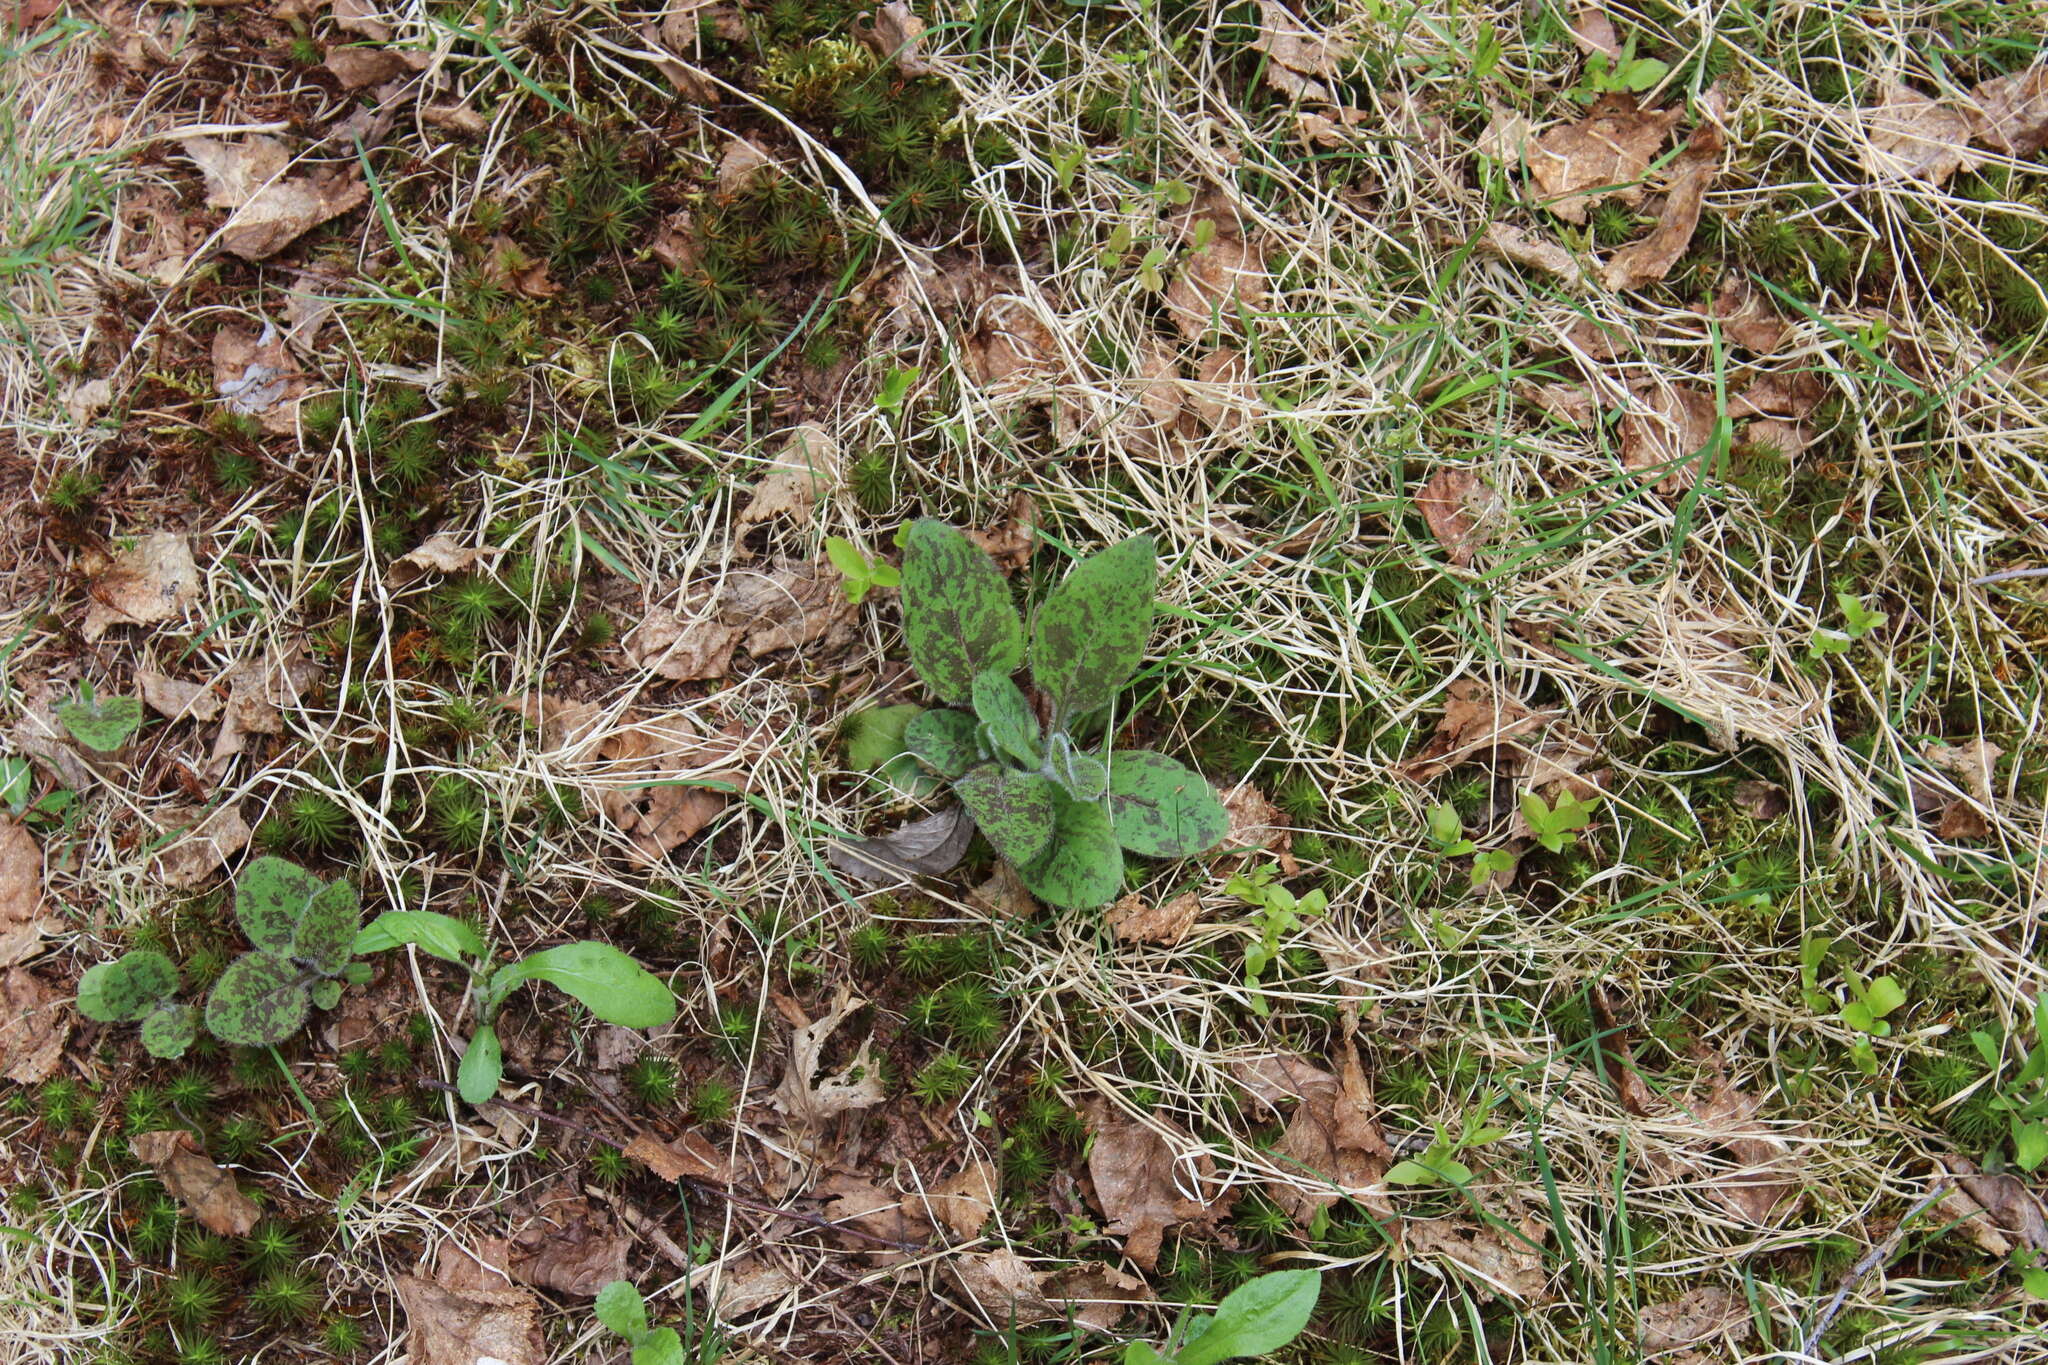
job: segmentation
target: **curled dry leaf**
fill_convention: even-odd
[[[224,772],[229,761],[246,747],[247,736],[254,734],[278,735],[284,730],[283,712],[298,707],[302,696],[319,676],[319,666],[306,657],[301,646],[295,645],[285,652],[269,651],[258,658],[240,661],[229,670],[225,678],[230,693],[222,711],[222,724],[211,751],[208,770],[216,774]]]
[[[788,1061],[780,1082],[768,1102],[798,1125],[815,1125],[843,1113],[871,1108],[886,1098],[870,1049],[872,1039],[864,1040],[852,1061],[838,1073],[819,1080],[825,1046],[834,1030],[866,1003],[842,988],[829,1011],[818,1020],[793,1026]]]
[[[815,501],[838,487],[840,479],[840,453],[837,443],[822,427],[808,423],[795,428],[765,474],[754,486],[752,497],[737,518],[742,526],[755,524],[782,515],[800,525],[808,523]]]
[[[225,866],[226,860],[248,844],[252,831],[234,804],[226,804],[209,813],[196,806],[171,807],[153,815],[154,823],[164,832],[183,831],[174,841],[157,851],[150,868],[157,879],[167,886],[186,889],[199,885]]]
[[[1198,918],[1201,907],[1199,895],[1190,891],[1155,904],[1137,893],[1128,894],[1117,901],[1105,912],[1105,924],[1121,942],[1149,943],[1172,946],[1183,940]]]
[[[1401,764],[1398,771],[1415,782],[1425,782],[1467,761],[1482,761],[1497,770],[1513,764],[1522,749],[1520,737],[1538,732],[1562,719],[1558,711],[1534,712],[1513,697],[1495,692],[1477,679],[1461,678],[1448,685],[1444,713],[1431,740],[1417,755]]]
[[[1698,479],[1698,457],[1714,436],[1717,419],[1714,395],[1691,385],[1643,384],[1631,387],[1635,405],[1619,422],[1619,442],[1624,466],[1631,470],[1662,470],[1656,487],[1668,495],[1690,487]]]
[[[1267,56],[1263,77],[1277,90],[1288,97],[1327,102],[1333,95],[1326,82],[1341,75],[1341,64],[1351,53],[1348,45],[1311,30],[1305,22],[1275,0],[1258,0],[1259,32],[1248,47]]]
[[[740,626],[725,624],[715,613],[715,593],[707,587],[687,594],[680,611],[658,606],[644,611],[638,624],[623,637],[621,644],[628,660],[635,666],[676,682],[722,678],[728,673],[742,633]]]
[[[957,1241],[968,1241],[977,1238],[1000,1197],[1000,1185],[995,1167],[989,1162],[977,1156],[970,1158],[961,1170],[931,1190],[927,1203],[933,1222],[947,1230]]]
[[[1642,178],[1682,113],[1680,109],[1645,110],[1631,93],[1611,93],[1600,97],[1581,120],[1547,130],[1528,151],[1527,165],[1551,212],[1568,222],[1583,225],[1591,206],[1612,196],[1632,205],[1643,199]]]
[[[1240,311],[1255,312],[1264,307],[1267,297],[1267,274],[1261,253],[1248,241],[1234,208],[1219,193],[1203,193],[1181,216],[1190,243],[1162,296],[1169,315],[1186,340],[1198,342],[1214,327],[1235,328]],[[1193,235],[1204,221],[1212,224],[1210,240],[1198,249],[1193,244]]]
[[[629,1240],[608,1210],[560,1185],[544,1195],[511,1238],[509,1269],[518,1282],[566,1294],[593,1298],[606,1283],[626,1277]]]
[[[705,735],[688,715],[674,713],[625,724],[603,732],[596,745],[596,762],[586,765],[586,775],[604,786],[599,802],[605,815],[629,841],[633,855],[643,863],[653,864],[708,825],[730,802],[725,788],[749,790],[752,780],[739,765],[755,741],[734,726],[714,735]]]
[[[935,1229],[925,1215],[920,1198],[880,1188],[873,1182],[844,1171],[834,1171],[813,1190],[814,1195],[827,1200],[823,1215],[834,1224],[855,1228],[864,1233],[898,1243],[914,1245],[928,1240]]]
[[[1582,6],[1577,10],[1571,25],[1572,37],[1583,53],[1590,54],[1597,53],[1613,59],[1623,56],[1623,50],[1612,20],[1603,9],[1597,6]]]
[[[1408,1255],[1439,1258],[1454,1264],[1479,1283],[1481,1299],[1504,1296],[1527,1303],[1539,1302],[1550,1297],[1542,1253],[1549,1225],[1532,1215],[1503,1227],[1450,1219],[1408,1221],[1400,1226]]]
[[[508,235],[500,233],[492,237],[487,244],[482,266],[487,278],[520,297],[536,300],[549,299],[559,294],[562,288],[549,277],[547,260],[533,257],[516,241]]]
[[[1486,228],[1479,239],[1480,246],[1509,261],[1568,281],[1579,279],[1583,273],[1580,262],[1566,248],[1554,241],[1509,224],[1493,223]]]
[[[39,953],[42,937],[62,932],[62,922],[45,913],[42,849],[28,829],[15,820],[0,817],[0,968],[11,967]]]
[[[623,1151],[625,1156],[640,1163],[663,1180],[698,1179],[724,1184],[731,1180],[732,1172],[725,1156],[700,1133],[692,1130],[667,1143],[644,1132],[635,1136]]]
[[[927,27],[904,0],[891,0],[874,12],[870,22],[855,25],[857,36],[879,55],[891,61],[902,75],[913,78],[933,74],[935,69],[922,53],[923,36]]]
[[[1384,1196],[1365,1192],[1379,1184],[1394,1161],[1376,1120],[1376,1106],[1354,1048],[1347,1041],[1340,1062],[1341,1078],[1290,1054],[1273,1054],[1237,1068],[1238,1077],[1253,1093],[1277,1109],[1293,1102],[1294,1112],[1273,1153],[1279,1165],[1296,1173],[1296,1179],[1269,1179],[1264,1186],[1272,1200],[1304,1227],[1341,1198],[1359,1199],[1369,1210],[1392,1216]]]
[[[528,1290],[506,1287],[450,1288],[417,1276],[403,1274],[393,1277],[393,1288],[406,1313],[408,1358],[416,1365],[540,1365],[548,1356],[540,1324],[540,1301]]]
[[[1702,1286],[1685,1292],[1678,1297],[1645,1308],[1639,1316],[1642,1349],[1649,1354],[1660,1354],[1737,1333],[1747,1336],[1750,1326],[1749,1307],[1741,1296],[1730,1290],[1716,1286]]]
[[[70,993],[58,991],[23,965],[6,968],[0,979],[0,1075],[19,1085],[36,1085],[56,1073],[71,1032]]]
[[[1648,236],[1617,249],[1603,270],[1602,279],[1607,288],[1617,291],[1636,289],[1645,284],[1664,279],[1689,246],[1700,218],[1705,196],[1719,170],[1725,143],[1718,119],[1724,103],[1715,89],[1704,103],[1702,120],[1670,168],[1665,198],[1656,223]]]
[[[387,586],[402,589],[430,573],[449,574],[467,572],[505,552],[502,548],[485,544],[465,546],[453,532],[437,532],[413,550],[393,561],[386,573]]]
[[[832,842],[827,846],[827,858],[835,868],[865,885],[894,884],[910,876],[944,874],[958,864],[971,842],[975,826],[963,807],[956,805],[910,821],[889,834],[875,838]]]
[[[1501,523],[1506,511],[1505,499],[1474,471],[1462,469],[1442,469],[1430,478],[1417,496],[1416,505],[1453,566],[1469,567],[1478,548],[1486,542]]]
[[[88,585],[89,600],[81,631],[86,642],[97,641],[113,625],[149,625],[179,618],[199,601],[199,575],[187,537],[175,533],[159,532],[146,535],[111,556],[86,563],[93,580]]]
[[[189,1131],[178,1129],[141,1133],[129,1140],[134,1156],[154,1168],[164,1188],[210,1231],[223,1236],[244,1236],[255,1226],[261,1209],[237,1188],[233,1176],[210,1160],[196,1138]]]
[[[1939,187],[1958,170],[1973,170],[1980,160],[1967,146],[1976,127],[1970,115],[1897,83],[1888,83],[1881,89],[1879,102],[1859,110],[1866,135],[1862,160],[1867,173],[1880,182],[1919,179]]]
[[[1096,1203],[1108,1221],[1107,1232],[1125,1238],[1124,1253],[1144,1271],[1154,1270],[1166,1231],[1181,1227],[1202,1231],[1214,1230],[1229,1211],[1237,1192],[1216,1181],[1213,1162],[1204,1152],[1185,1162],[1177,1159],[1176,1146],[1159,1128],[1187,1147],[1195,1145],[1171,1125],[1155,1117],[1156,1126],[1133,1120],[1099,1100],[1090,1100],[1085,1112],[1094,1140],[1087,1160]]]
[[[1004,517],[988,530],[969,530],[966,535],[972,542],[990,556],[1006,576],[1027,565],[1037,543],[1038,506],[1031,494],[1020,490],[1009,498]]]
[[[208,206],[233,210],[219,236],[223,249],[248,261],[261,261],[273,255],[312,228],[363,204],[369,191],[353,170],[321,169],[303,176],[285,176],[291,156],[282,142],[267,136],[254,136],[236,145],[208,137],[187,138],[180,144],[206,179]]]
[[[1982,82],[1971,91],[1975,136],[1979,142],[2002,155],[2023,158],[2034,156],[2048,146],[2048,63],[2039,63],[2020,72]]]

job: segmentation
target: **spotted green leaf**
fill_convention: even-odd
[[[351,956],[360,925],[360,906],[355,887],[345,879],[337,879],[323,887],[308,903],[294,933],[292,956],[324,976],[338,976]]]
[[[991,559],[956,529],[928,517],[913,523],[905,539],[902,597],[905,636],[913,668],[943,701],[962,704],[970,701],[975,676],[986,669],[1010,674],[1023,664],[1025,632],[1007,587]]]
[[[121,749],[142,725],[144,713],[141,701],[130,697],[112,697],[96,699],[87,697],[62,703],[53,708],[54,713],[67,732],[80,743],[98,752],[112,752]]]
[[[182,1057],[197,1036],[197,1018],[194,1010],[188,1004],[173,1001],[161,1005],[143,1019],[140,1035],[144,1047],[153,1056],[171,1061]]]
[[[1152,857],[1187,857],[1220,844],[1229,830],[1228,816],[1211,785],[1197,773],[1177,761],[1155,752],[1121,750],[1112,755],[1109,780],[1111,813],[1118,842],[1129,851]]]
[[[256,859],[241,872],[235,883],[235,913],[245,935],[254,947],[284,957],[291,956],[296,929],[310,902],[323,888],[321,880],[289,861],[269,856]]]
[[[1053,834],[1055,787],[1043,775],[1013,770],[988,762],[972,769],[953,782],[954,790],[998,854],[1019,867],[1040,856]]]
[[[1052,776],[1071,799],[1081,802],[1099,802],[1108,791],[1108,768],[1099,758],[1078,750],[1064,734],[1056,734],[1050,761]]]
[[[1027,886],[1037,898],[1059,909],[1088,909],[1113,901],[1123,886],[1123,855],[1117,844],[1108,813],[1101,804],[1074,802],[1062,795],[1055,795],[1055,821],[1051,844],[1038,860],[1019,869]]]
[[[458,1092],[465,1101],[473,1105],[481,1104],[495,1097],[502,1074],[502,1047],[494,1026],[485,1024],[478,1027],[468,1044],[458,1070]]]
[[[909,722],[904,733],[905,744],[909,751],[934,771],[947,778],[957,778],[984,757],[977,735],[974,717],[967,712],[947,709],[926,710]]]
[[[1022,764],[1035,768],[1041,764],[1040,727],[1027,699],[1009,676],[990,670],[976,676],[972,699],[974,711],[996,748]]]
[[[1036,684],[1053,699],[1056,720],[1071,719],[1106,706],[1139,665],[1151,627],[1157,574],[1154,542],[1150,536],[1136,536],[1088,557],[1075,567],[1037,610],[1031,645],[1031,670]]]
[[[113,961],[90,968],[80,980],[77,1002],[80,1012],[92,1019],[104,1022],[128,1022],[143,1019],[163,1001],[174,995],[178,987],[178,972],[167,956],[152,950],[134,950]]]
[[[209,996],[206,1008],[206,1027],[221,1041],[240,1046],[270,1046],[286,1039],[303,1024],[311,1001],[295,965],[284,957],[262,950],[241,955],[222,973]]]

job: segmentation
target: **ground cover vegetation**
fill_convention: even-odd
[[[2030,3],[1128,3],[552,5],[504,0],[263,0],[232,6],[23,1],[0,12],[0,1280],[0,1359],[137,1365],[246,1360],[744,1362],[2034,1360],[2048,1319],[2048,966],[2041,929],[2048,468],[2048,35]]]

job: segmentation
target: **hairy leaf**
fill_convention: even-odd
[[[139,699],[128,697],[110,697],[94,700],[73,700],[56,705],[52,711],[69,734],[80,743],[98,752],[112,752],[120,749],[142,725],[144,718],[143,704]]]
[[[949,779],[958,777],[984,757],[977,738],[974,717],[965,711],[936,709],[926,711],[908,723],[905,732],[905,740],[910,752],[936,772]]]
[[[339,977],[327,977],[313,983],[309,989],[309,999],[314,1007],[325,1010],[331,1009],[338,1003],[344,987],[344,980]]]
[[[480,960],[488,955],[487,946],[473,927],[450,916],[430,911],[388,911],[381,914],[357,934],[352,950],[354,955],[387,950],[406,944],[416,945],[423,951],[447,961],[461,963],[465,956]]]
[[[991,670],[977,675],[973,685],[972,703],[974,711],[997,748],[1019,762],[1033,768],[1041,764],[1040,727],[1027,699],[1008,675]]]
[[[879,769],[906,750],[905,729],[925,709],[913,703],[863,709],[848,717],[844,729],[847,765],[855,771],[871,772]]]
[[[178,972],[167,956],[152,950],[134,950],[115,960],[89,969],[79,982],[77,1006],[88,1018],[104,1022],[128,1022],[142,1019],[178,989]]]
[[[1229,831],[1229,817],[1211,785],[1197,773],[1177,761],[1157,753],[1139,750],[1113,753],[1110,768],[1110,803],[1116,838],[1122,847],[1138,854],[1155,857],[1187,857],[1219,845]]]
[[[1053,699],[1056,724],[1106,706],[1139,665],[1151,627],[1157,573],[1154,543],[1150,536],[1135,536],[1088,557],[1075,567],[1038,609],[1033,626],[1031,665],[1034,681]]]
[[[906,640],[913,668],[943,701],[963,704],[971,698],[974,677],[985,669],[1011,674],[1024,662],[1024,630],[1006,585],[991,559],[957,530],[929,517],[913,523],[905,539],[902,604]]]
[[[153,1056],[171,1061],[182,1057],[197,1036],[197,1018],[194,1010],[188,1004],[173,1001],[162,1004],[144,1018],[140,1035],[144,1047]]]
[[[338,976],[352,955],[360,924],[360,905],[355,887],[344,879],[337,879],[323,887],[308,903],[294,934],[292,957],[309,964],[323,976]]]
[[[631,1352],[631,1365],[687,1365],[687,1359],[677,1330],[671,1326],[653,1329]]]
[[[1051,844],[1038,860],[1019,869],[1028,888],[1039,899],[1058,908],[1081,909],[1097,907],[1114,899],[1123,888],[1123,857],[1115,838],[1107,811],[1098,803],[1073,802],[1062,794],[1054,796],[1055,822]]]
[[[594,1312],[600,1323],[630,1343],[636,1343],[649,1331],[643,1296],[630,1281],[615,1280],[606,1284],[595,1297]]]
[[[1056,789],[1043,775],[1012,770],[990,762],[970,770],[954,781],[954,790],[999,855],[1020,867],[1043,853],[1054,832],[1054,804]]]
[[[494,1027],[488,1023],[479,1026],[469,1041],[458,1070],[458,1093],[469,1104],[478,1105],[494,1098],[502,1075],[502,1046]]]
[[[1176,1354],[1176,1365],[1211,1365],[1228,1359],[1266,1355],[1292,1342],[1304,1329],[1318,1301],[1321,1285],[1320,1271],[1301,1269],[1271,1272],[1251,1280],[1231,1292],[1217,1306],[1208,1325]]]
[[[298,970],[288,959],[269,952],[257,951],[244,954],[231,963],[215,984],[206,1006],[206,1027],[221,1041],[240,1046],[270,1046],[287,1038],[303,1024],[310,1004],[307,988],[300,982]]]
[[[1063,735],[1056,735],[1051,764],[1054,778],[1071,799],[1083,802],[1098,802],[1108,792],[1108,768],[1100,759],[1079,750]]]
[[[498,972],[491,985],[491,997],[498,1002],[521,980],[540,980],[555,985],[584,1004],[603,1021],[627,1028],[650,1028],[670,1023],[676,1015],[675,997],[667,985],[625,953],[604,943],[577,941],[534,953]]]
[[[322,889],[323,883],[307,871],[284,859],[266,855],[247,865],[235,881],[235,914],[245,934],[254,947],[281,956],[291,955],[296,928],[309,903]]]

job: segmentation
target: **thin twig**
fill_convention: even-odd
[[[1950,1187],[1946,1181],[1937,1181],[1933,1188],[1906,1214],[1885,1241],[1867,1253],[1847,1274],[1829,1303],[1804,1339],[1801,1351],[1802,1355],[1811,1356],[1824,1332],[1842,1310],[1850,1293],[1879,1263],[1888,1258],[1917,1216],[1948,1192]]]

